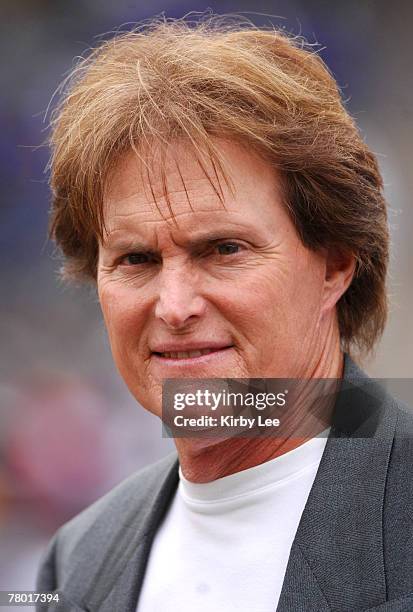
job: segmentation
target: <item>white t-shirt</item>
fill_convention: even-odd
[[[318,437],[285,454],[255,467],[206,483],[194,483],[186,480],[180,469],[180,482],[172,503],[154,539],[137,608],[138,612],[228,612],[244,610],[251,612],[274,612],[278,603],[291,546],[326,444],[326,438]]]

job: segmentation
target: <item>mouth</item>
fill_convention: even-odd
[[[165,363],[179,363],[183,365],[186,363],[191,363],[207,361],[212,358],[217,356],[232,348],[234,345],[226,345],[228,346],[204,348],[196,348],[188,350],[153,351],[151,355],[154,358]]]

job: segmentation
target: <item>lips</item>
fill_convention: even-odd
[[[152,355],[160,359],[177,360],[182,360],[195,359],[214,353],[220,352],[229,348],[233,345],[227,344],[219,344],[206,346],[200,343],[198,346],[193,344],[184,346],[173,345],[169,346],[157,346],[155,350],[152,351]]]
[[[218,349],[200,349],[198,350],[185,351],[171,352],[167,352],[157,353],[160,357],[168,359],[186,359],[198,357],[214,352]]]

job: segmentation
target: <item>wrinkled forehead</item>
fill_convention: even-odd
[[[227,212],[240,210],[242,194],[250,199],[255,183],[261,187],[267,184],[269,189],[275,189],[274,171],[268,164],[239,145],[222,141],[219,145],[219,158],[196,151],[194,147],[181,142],[176,143],[165,150],[153,149],[144,155],[136,151],[130,151],[120,158],[108,177],[104,194],[103,211],[107,233],[111,231],[130,217],[134,216],[145,222],[169,221],[177,223],[180,217],[189,213]]]
[[[131,151],[122,156],[110,173],[106,184],[103,209],[107,226],[116,217],[135,212],[146,218],[170,219],[189,211],[205,212],[225,208],[225,202],[229,203],[234,196],[228,183],[228,177],[223,170],[218,168],[210,156],[198,156],[192,147],[181,144],[169,147],[167,151],[151,150],[146,155]]]

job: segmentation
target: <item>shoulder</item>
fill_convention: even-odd
[[[163,507],[166,507],[177,485],[177,454],[173,453],[135,473],[60,528],[55,535],[48,548],[39,575],[39,581],[42,582],[42,575],[47,576],[49,583],[53,580],[54,586],[49,584],[48,588],[55,588],[64,581],[66,576],[80,564],[86,565],[106,554],[117,540],[127,538],[129,529],[141,533],[142,538],[158,515],[162,514]]]
[[[393,409],[396,416],[396,426],[389,461],[383,505],[383,538],[389,595],[394,597],[403,594],[406,589],[413,591],[413,480],[413,421],[412,410],[398,401],[394,399]]]
[[[397,486],[403,494],[397,496],[399,501],[404,499],[410,495],[410,506],[409,511],[412,518],[413,518],[413,485],[413,479],[410,477],[413,472],[413,412],[412,408],[392,397],[389,409],[393,412],[395,423],[393,441],[390,455],[388,481],[388,489],[393,491],[393,486]]]

